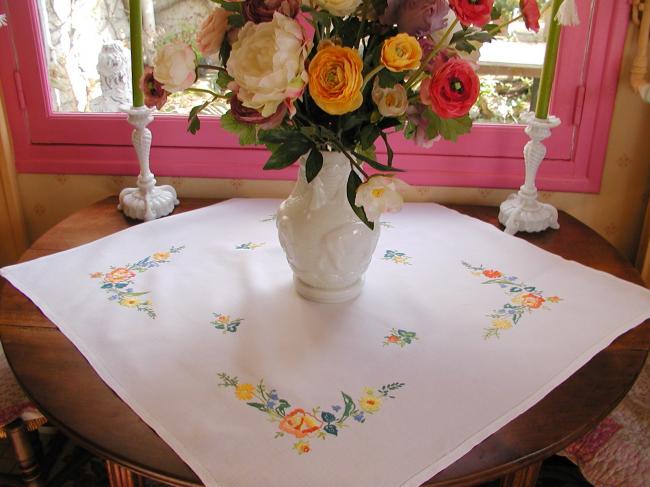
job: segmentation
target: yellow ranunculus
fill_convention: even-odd
[[[331,115],[340,115],[351,112],[359,108],[364,100],[361,91],[363,80],[362,71],[363,63],[357,51],[352,48],[330,45],[320,49],[309,65],[308,71],[309,77],[308,87],[311,96],[319,107]]]
[[[422,50],[420,45],[416,38],[405,33],[401,33],[393,37],[386,39],[383,44],[381,52],[381,64],[391,71],[396,72],[400,72],[419,68],[422,55]]]

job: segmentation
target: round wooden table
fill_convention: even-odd
[[[50,420],[70,436],[95,454],[107,460],[112,485],[131,485],[133,480],[129,469],[143,475],[177,485],[198,485],[199,480],[189,467],[102,381],[77,349],[29,300],[6,282],[0,296],[0,337],[10,363],[24,389]],[[619,338],[540,402],[477,446],[462,458],[427,482],[427,486],[468,486],[500,478],[502,486],[533,486],[542,460],[558,451],[591,429],[613,409],[629,390],[643,365],[650,345],[650,319]],[[589,228],[570,216],[560,212],[561,230],[521,236],[530,242],[551,252],[636,283],[642,283],[637,271],[609,244]],[[136,224],[116,211],[116,198],[109,198],[80,211],[64,220],[38,239],[22,257],[24,261],[84,244]],[[454,206],[459,211],[498,226],[496,207]],[[184,199],[176,213],[198,208],[216,201]]]

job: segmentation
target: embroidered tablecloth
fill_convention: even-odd
[[[431,477],[546,395],[620,334],[650,317],[650,291],[541,250],[494,227],[435,204],[410,204],[382,224],[382,234],[360,298],[344,304],[317,304],[302,299],[293,291],[292,276],[277,240],[274,218],[278,200],[231,200],[221,204],[140,225],[78,248],[1,270],[2,275],[33,300],[86,357],[104,381],[178,453],[208,486],[415,486]]]

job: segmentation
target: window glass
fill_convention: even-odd
[[[128,0],[38,0],[48,71],[52,107],[55,112],[118,112],[120,106],[130,104],[131,96],[128,8]],[[503,123],[518,123],[520,114],[528,110],[534,100],[545,49],[543,20],[538,34],[528,31],[522,21],[515,20],[504,28],[495,41],[481,48],[479,64],[481,95],[471,114],[477,122]],[[145,64],[151,64],[156,47],[176,39],[192,43],[196,28],[213,7],[211,0],[142,0],[145,55]],[[208,97],[197,93],[177,93],[170,96],[162,111],[166,113],[184,114]],[[511,21],[520,15],[518,0],[496,0],[495,4],[501,11],[499,22]],[[212,79],[201,79],[195,86],[219,90]],[[214,104],[204,114],[221,115],[228,107]]]

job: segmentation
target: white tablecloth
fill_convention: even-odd
[[[137,226],[75,249],[3,269],[0,273],[34,301],[86,357],[101,377],[192,467],[205,484],[229,486],[415,486],[437,473],[539,400],[622,333],[650,317],[650,294],[647,290],[548,253],[491,226],[435,204],[409,204],[398,214],[388,216],[361,297],[346,304],[328,305],[307,302],[294,293],[290,271],[277,239],[273,216],[278,200],[231,200],[222,204]]]

